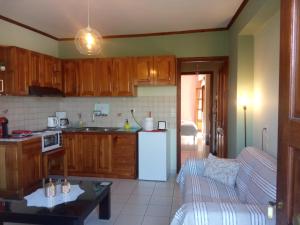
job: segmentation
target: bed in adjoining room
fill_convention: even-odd
[[[196,141],[198,130],[196,124],[192,121],[182,120],[181,123],[181,136],[193,136],[194,143],[196,143]]]

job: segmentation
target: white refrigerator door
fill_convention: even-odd
[[[167,138],[167,132],[139,132],[138,144],[139,150],[139,179],[144,180],[151,180],[166,181],[167,179],[167,142],[166,144]]]

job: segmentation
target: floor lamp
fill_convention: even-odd
[[[245,143],[245,147],[247,147],[247,123],[246,119],[247,119],[246,115],[247,107],[246,105],[243,106],[244,116],[244,134],[245,136],[244,137],[245,141],[244,139]]]

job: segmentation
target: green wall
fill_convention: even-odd
[[[16,46],[32,50],[38,52],[54,56],[58,56],[58,42],[55,40],[44,36],[24,28],[7,22],[0,19],[0,45],[12,46]]]
[[[209,56],[227,56],[229,51],[228,39],[229,41],[228,31],[221,31],[217,32],[208,32],[185,34],[173,35],[127,38],[105,39],[103,41],[103,47],[101,57],[130,56],[157,55],[173,54],[179,57]],[[73,41],[64,41],[59,43],[59,56],[62,58],[75,58],[82,57],[75,48]]]
[[[243,122],[243,117],[240,116],[240,110],[237,106],[238,95],[237,91],[242,89],[245,86],[248,79],[243,77],[250,75],[246,73],[239,73],[239,66],[243,63],[239,63],[240,57],[243,52],[240,47],[246,47],[241,44],[241,36],[249,34],[252,35],[254,31],[273,15],[280,9],[280,0],[250,0],[245,7],[229,31],[229,58],[230,56],[229,68],[230,72],[229,77],[229,101],[228,110],[229,119],[228,127],[229,133],[228,148],[230,157],[235,157],[240,152],[242,148],[240,140],[244,140],[244,132],[240,132]],[[252,117],[252,112],[249,111],[249,116]],[[246,55],[254,53],[245,52]],[[253,86],[253,80],[249,85]],[[253,131],[248,129],[248,133]],[[253,93],[249,93],[250,97]],[[248,142],[250,146],[252,143]]]

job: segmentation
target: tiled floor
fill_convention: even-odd
[[[86,225],[168,225],[174,214],[180,206],[181,200],[180,192],[176,183],[175,182],[175,177],[171,177],[167,182],[140,181],[134,180],[108,179],[113,181],[111,196],[111,201],[112,213],[110,221],[103,220],[99,220],[97,216],[98,209],[96,208],[88,217],[85,222]]]

